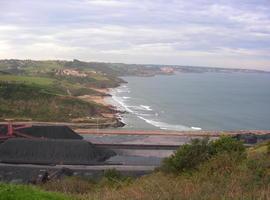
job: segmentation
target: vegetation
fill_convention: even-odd
[[[231,138],[224,137],[213,142],[205,140],[194,141],[190,144],[185,145],[185,150],[178,149],[173,156],[183,155],[187,162],[191,161],[197,165],[185,166],[185,170],[182,169],[176,173],[167,172],[162,169],[156,171],[149,175],[136,179],[124,177],[115,170],[109,170],[105,172],[103,178],[97,182],[90,180],[77,177],[71,177],[60,180],[53,181],[39,186],[41,190],[28,186],[0,185],[0,199],[8,199],[9,195],[27,195],[29,191],[34,191],[26,198],[20,196],[16,199],[42,199],[44,195],[53,195],[54,199],[69,198],[77,200],[124,200],[128,199],[141,200],[157,199],[190,200],[205,199],[209,200],[224,199],[243,199],[247,200],[258,199],[270,199],[270,162],[268,149],[269,143],[263,143],[245,150],[242,144]],[[205,158],[207,148],[211,146],[211,152],[216,152],[207,154],[207,159],[203,160],[197,158]],[[194,155],[197,162],[193,162],[187,155]],[[43,191],[52,191],[58,193],[48,193]],[[59,196],[59,192],[67,196]],[[179,158],[180,163],[183,161]],[[11,193],[5,192],[10,190]]]
[[[64,81],[74,84],[80,83],[85,84],[88,86],[100,88],[111,87],[115,87],[124,81],[117,77],[119,74],[114,69],[110,68],[108,64],[94,63],[82,62],[77,60],[71,61],[43,61],[21,60],[0,60],[0,71],[4,73],[8,73],[12,75],[20,76],[41,77],[45,77],[52,78],[57,80]],[[83,73],[87,76],[73,76],[69,74],[62,72],[65,70],[72,70],[81,73]]]
[[[223,137],[213,142],[206,140],[196,140],[191,143],[184,146],[183,150],[179,149],[170,159],[178,157],[179,162],[179,166],[183,166],[183,160],[194,164],[186,164],[184,168],[179,167],[177,172],[174,168],[175,162],[172,167],[173,171],[169,171],[161,169],[149,175],[136,179],[124,178],[114,170],[106,172],[101,181],[95,182],[79,178],[69,178],[54,182],[50,182],[40,187],[46,190],[61,192],[71,195],[76,199],[89,200],[122,200],[131,199],[138,200],[161,199],[173,199],[177,200],[188,199],[188,200],[207,199],[213,200],[220,199],[270,199],[270,161],[267,149],[268,143],[264,143],[248,149],[244,148],[243,144],[229,137]],[[191,155],[195,156],[193,161]]]
[[[73,120],[71,119],[82,118],[90,118],[94,116],[99,116],[99,113],[104,112],[112,112],[110,109],[104,106],[93,103],[86,102],[76,98],[72,97],[54,94],[52,93],[51,89],[43,88],[42,89],[37,85],[14,84],[4,83],[0,83],[0,118],[5,119],[5,118],[26,119],[31,119],[41,121],[61,121],[68,122]]]
[[[65,200],[72,199],[62,194],[50,192],[43,191],[35,187],[29,186],[18,185],[6,184],[0,184],[0,200],[46,200]]]
[[[112,70],[103,65],[100,69],[87,63],[78,61],[42,61],[20,60],[0,60],[0,121],[9,118],[19,120],[51,121],[66,122],[76,121],[85,122],[92,121],[92,118],[102,118],[101,113],[113,113],[112,109],[88,100],[84,101],[77,97],[85,95],[104,96],[105,94],[94,89],[97,88],[117,87],[123,81],[113,75],[104,73]]]
[[[182,146],[171,156],[165,159],[161,168],[163,171],[168,172],[178,173],[192,170],[197,168],[203,163],[210,159],[215,155],[224,153],[233,154],[237,159],[241,159],[245,156],[244,151],[245,153],[245,148],[241,142],[233,138],[224,136],[219,139],[210,142],[208,138],[202,139],[195,139],[191,141],[191,144],[186,144]]]

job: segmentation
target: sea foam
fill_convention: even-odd
[[[192,129],[188,127],[187,126],[179,125],[168,124],[168,123],[156,121],[144,118],[145,117],[139,116],[138,116],[139,118],[152,125],[163,130],[167,130],[182,131],[188,131]]]
[[[151,107],[146,105],[140,105],[140,107],[148,111],[152,111]]]

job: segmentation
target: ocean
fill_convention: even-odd
[[[260,129],[261,130],[270,130],[270,74],[244,73],[180,73],[170,76],[160,75],[152,77],[121,77],[128,83],[111,90],[112,98],[107,100],[119,109],[127,112],[121,116],[126,125],[123,129],[134,129],[155,130],[159,129],[166,130],[250,130]]]

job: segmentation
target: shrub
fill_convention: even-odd
[[[238,141],[231,137],[223,136],[217,140],[209,142],[208,138],[192,140],[190,144],[186,144],[182,146],[172,155],[164,160],[161,169],[162,171],[169,172],[177,173],[195,169],[204,162],[208,160],[215,155],[220,154],[229,153],[227,154],[232,154],[237,157],[237,159],[241,158],[245,158],[245,148],[242,142]]]
[[[110,181],[120,180],[124,178],[123,177],[120,173],[120,172],[115,169],[108,169],[110,170],[105,170],[104,173],[104,178],[105,178]]]
[[[191,141],[191,144],[185,144],[178,149],[174,154],[164,160],[161,168],[163,171],[170,172],[180,172],[192,169],[194,169],[200,164],[206,160],[208,160],[211,155],[210,154],[209,142],[208,138],[204,138],[206,139],[198,140],[200,139],[195,139]]]
[[[245,152],[245,148],[242,142],[234,138],[227,136],[222,136],[217,140],[215,140],[209,143],[211,150],[211,154],[214,155],[222,153],[236,153],[240,155],[243,155]]]

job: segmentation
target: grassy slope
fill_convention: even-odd
[[[248,158],[243,160],[238,160],[235,156],[227,154],[222,154],[214,157],[210,160],[200,166],[198,170],[194,171],[190,171],[178,175],[159,172],[155,172],[150,175],[133,180],[127,179],[123,180],[117,179],[104,179],[100,182],[96,184],[87,180],[72,178],[65,179],[56,183],[52,182],[41,186],[46,190],[62,192],[75,195],[80,199],[85,200],[147,200],[165,199],[178,200],[192,200],[205,199],[209,200],[226,199],[243,199],[247,200],[258,199],[270,199],[270,165],[269,152],[263,151],[269,144],[265,143],[248,150]]]
[[[29,84],[36,84],[44,86],[48,86],[53,84],[55,80],[50,78],[38,77],[23,76],[7,75],[1,75],[0,78],[1,81],[8,82],[13,82]]]
[[[76,118],[89,117],[98,116],[100,112],[110,112],[110,109],[103,106],[92,103],[85,102],[79,99],[72,97],[54,94],[53,94],[51,89],[47,90],[44,88],[41,89],[39,85],[12,84],[0,83],[0,118],[31,119],[39,121],[61,121],[68,122]]]
[[[94,95],[103,96],[104,94],[95,90],[91,89],[91,87],[103,88],[116,86],[120,83],[119,79],[113,76],[102,73],[98,71],[94,72],[93,68],[86,63],[61,61],[40,61],[18,60],[0,60],[0,87],[0,118],[29,119],[43,121],[63,121],[68,122],[76,118],[86,118],[100,116],[101,112],[109,113],[113,112],[110,109],[92,102],[85,102],[75,97],[85,95]],[[77,70],[88,74],[88,77],[81,77],[61,76],[57,75],[57,70],[65,69],[65,68]]]
[[[184,173],[177,175],[167,174],[159,172],[155,172],[150,175],[139,178],[135,180],[122,178],[115,175],[106,176],[98,183],[83,179],[74,177],[55,182],[50,182],[41,186],[41,190],[31,186],[12,185],[0,184],[0,199],[6,200],[11,199],[29,200],[34,199],[68,199],[67,196],[71,199],[92,200],[150,200],[162,199],[181,200],[192,200],[205,199],[209,200],[226,199],[243,199],[247,200],[260,199],[270,199],[270,165],[269,152],[260,150],[270,145],[270,143],[265,143],[248,150],[249,158],[239,161],[234,156],[227,154],[222,154],[214,157],[209,161],[201,165],[198,170]],[[44,192],[46,190],[65,193],[66,197],[57,193]]]
[[[37,188],[29,186],[16,185],[6,184],[0,184],[0,200],[65,200],[72,199],[62,194],[55,193],[43,191]]]
[[[107,64],[93,63],[82,62],[74,60],[75,61],[43,61],[21,60],[0,60],[0,71],[7,72],[16,75],[40,76],[44,77],[51,77],[63,80],[67,80],[72,83],[76,83],[81,81],[93,87],[116,87],[122,80],[116,77],[118,76],[117,72],[107,66]],[[87,77],[83,78],[73,78],[66,76],[55,76],[56,71],[62,69],[70,69],[82,71],[91,74]],[[91,72],[95,71],[95,73]]]
[[[54,94],[68,95],[68,90],[73,96],[86,95],[102,95],[102,93],[100,93],[77,82],[68,82],[70,81],[64,79],[60,79],[44,77],[23,76],[21,75],[0,75],[0,82],[10,83],[13,84],[13,83],[20,84],[24,84],[29,86],[33,86],[33,85],[49,92],[49,91]]]

